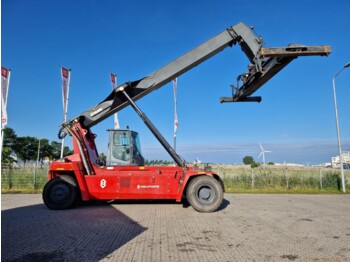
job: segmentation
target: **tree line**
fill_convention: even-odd
[[[40,139],[40,149],[39,146],[39,139],[35,137],[27,136],[19,137],[12,128],[7,127],[3,129],[3,144],[1,164],[6,164],[11,166],[18,160],[16,159],[21,159],[23,163],[23,166],[25,166],[27,161],[33,160],[37,160],[38,156],[38,148],[39,150],[39,160],[41,163],[45,159],[52,160],[60,158],[62,144],[60,142],[52,141],[50,143],[48,139]],[[69,155],[73,153],[68,146],[64,146],[63,156]]]
[[[145,166],[167,166],[174,165],[175,163],[174,161],[160,160],[151,160],[145,159]]]
[[[7,165],[12,166],[13,163],[17,162],[17,159],[21,159],[23,163],[23,166],[25,166],[27,161],[34,160],[36,161],[38,157],[39,139],[35,137],[27,136],[19,137],[12,128],[7,127],[3,129],[4,133],[3,142],[2,156],[1,163]],[[60,158],[62,144],[60,142],[52,141],[51,142],[47,139],[40,139],[39,159],[38,159],[41,163],[46,159],[51,161]],[[166,166],[176,164],[172,161],[162,160],[151,160],[145,159],[145,165],[150,166],[155,166],[162,165]],[[255,162],[253,156],[245,156],[243,159],[243,163],[246,165],[251,165],[254,169],[254,167],[258,167],[260,163]],[[73,154],[73,151],[67,146],[65,145],[63,155],[65,156]],[[105,159],[106,157],[103,153],[99,156]],[[275,163],[269,162],[268,165],[272,165]]]

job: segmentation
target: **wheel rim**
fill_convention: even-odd
[[[68,186],[65,184],[61,183],[56,185],[52,188],[52,189],[50,193],[50,197],[53,202],[57,204],[65,203],[69,199],[70,195],[70,190]]]
[[[206,204],[213,202],[213,199],[214,201],[216,195],[215,191],[211,186],[207,185],[203,186],[202,186],[198,189],[197,194],[198,199],[201,203]]]

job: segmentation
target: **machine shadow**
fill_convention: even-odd
[[[226,200],[228,199],[223,199],[223,201],[221,205],[217,211],[217,212],[222,210],[226,209],[226,207],[230,205],[230,201]]]
[[[68,210],[56,211],[49,210],[42,204],[35,205],[5,210],[1,212],[2,217],[1,222],[2,229],[1,234],[2,242],[1,249],[2,253],[1,258],[2,261],[99,261],[115,251],[142,233],[147,229],[136,222],[115,208],[110,205],[102,205],[90,204],[86,206]]]
[[[228,201],[228,200],[224,198],[220,206],[215,212],[218,212],[224,210],[229,204],[230,206],[230,201]],[[187,200],[188,199],[183,199],[182,202],[184,208],[188,208],[191,207]]]
[[[155,204],[160,205],[158,204],[173,205],[182,205],[183,208],[187,208],[191,207],[186,198],[182,198],[181,202],[177,202],[174,200],[159,199],[149,200],[113,200],[108,202],[104,201],[94,201],[94,204],[98,205],[99,203],[100,205],[107,204],[117,204],[121,205],[128,204],[126,205],[141,204]],[[223,210],[230,204],[229,200],[223,199],[222,203],[216,212]]]

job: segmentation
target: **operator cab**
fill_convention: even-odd
[[[108,149],[107,158],[106,162],[107,166],[125,166],[129,165],[134,166],[144,166],[144,159],[141,153],[141,147],[138,133],[134,131],[128,130],[123,130],[109,129],[109,142]]]

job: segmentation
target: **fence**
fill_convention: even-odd
[[[247,192],[251,191],[272,192],[303,192],[332,191],[339,191],[341,182],[339,175],[339,170],[324,168],[289,167],[279,166],[280,167],[270,166],[263,166],[265,167],[253,168],[244,167],[234,168],[228,168],[218,167],[214,169],[220,175],[224,182],[226,192]],[[347,181],[346,186],[349,191],[350,187],[349,182]],[[346,177],[350,177],[349,171],[346,171]]]
[[[13,192],[20,191],[32,192],[41,191],[47,181],[48,177],[48,165],[37,168],[34,166],[23,168],[11,168],[2,165],[1,170],[1,192]]]
[[[225,186],[226,192],[287,192],[298,191],[302,192],[335,191],[340,191],[340,185],[339,170],[324,168],[306,168],[284,167],[266,166],[252,169],[245,166],[229,166],[221,165],[217,166],[213,165],[213,170],[217,172],[223,180]],[[1,170],[1,188],[2,192],[40,192],[47,181],[48,175],[48,164],[36,169],[35,165],[24,168],[10,168],[2,165]],[[350,175],[350,171],[346,169],[345,175],[348,179],[346,185],[348,193],[350,190],[350,185],[349,181]]]

